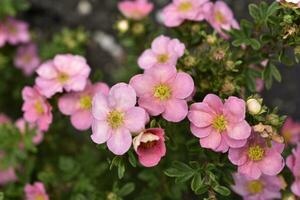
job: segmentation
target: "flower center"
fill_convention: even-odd
[[[172,92],[169,86],[168,86],[164,84],[161,84],[154,87],[154,97],[158,98],[160,100],[168,100],[171,96]]]
[[[290,142],[292,138],[292,133],[289,131],[284,131],[283,134],[284,139],[286,143]]]
[[[186,12],[191,10],[193,6],[191,2],[182,2],[178,7],[178,11],[182,12]]]
[[[69,75],[68,75],[64,73],[60,73],[58,76],[58,81],[63,84],[67,82],[69,79]]]
[[[261,147],[258,145],[254,145],[256,146],[251,146],[248,150],[248,156],[250,160],[254,161],[258,161],[262,160],[262,159],[264,156],[265,150]]]
[[[35,102],[34,107],[37,113],[39,114],[43,114],[44,113],[44,109],[41,102],[39,100]]]
[[[220,23],[222,24],[226,23],[226,19],[223,14],[219,11],[218,10],[215,14],[215,20]]]
[[[247,187],[248,191],[252,194],[254,194],[262,192],[262,191],[264,187],[261,181],[257,180],[253,180],[253,181],[248,182]]]
[[[85,95],[87,96],[82,96],[80,99],[80,106],[82,109],[89,110],[92,106],[92,100],[91,96]]]
[[[35,195],[34,200],[45,200],[45,199],[44,195],[40,194],[36,194],[38,195]]]
[[[157,143],[157,142],[155,139],[154,141],[150,141],[145,143],[143,141],[140,145],[140,147],[147,149],[154,147]]]
[[[31,62],[32,58],[33,57],[29,54],[25,54],[22,59],[23,59],[23,62],[28,64],[29,63]]]
[[[119,111],[115,110],[110,112],[109,113],[107,119],[107,121],[111,128],[115,129],[120,127],[124,122],[124,113],[123,113]]]
[[[166,63],[169,59],[169,58],[168,54],[161,54],[157,56],[157,62],[160,63]]]
[[[224,116],[222,115],[217,116],[213,121],[212,124],[213,128],[219,132],[224,132],[222,131],[226,130],[227,124],[227,122]]]

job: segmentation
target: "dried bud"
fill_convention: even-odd
[[[140,23],[136,23],[132,26],[132,30],[133,34],[138,35],[142,34],[143,32],[144,34],[145,29],[144,24]]]
[[[119,20],[116,25],[118,30],[119,30],[120,33],[124,33],[128,31],[129,27],[129,23],[128,20],[122,19],[124,20]]]
[[[254,98],[250,98],[249,100],[248,98],[246,105],[247,103],[247,108],[249,113],[252,115],[256,115],[260,114],[262,110],[262,106],[260,101],[258,99]]]
[[[254,126],[253,125],[253,130],[257,133],[262,137],[268,139],[269,139],[278,143],[284,143],[284,138],[275,131],[272,126],[268,125],[265,125],[261,123],[258,124]]]
[[[218,38],[214,35],[207,35],[207,36],[206,40],[208,44],[212,45],[216,43],[217,39]]]
[[[219,48],[215,49],[215,51],[213,52],[213,56],[214,60],[219,61],[223,60],[224,59],[226,54],[225,50],[221,48]]]
[[[283,35],[284,33],[283,39],[287,39],[288,37],[293,36],[297,33],[298,29],[297,25],[289,25],[285,27],[284,26],[283,32],[284,30]]]
[[[198,33],[199,32],[201,27],[200,26],[199,24],[193,24],[191,28],[192,33]]]
[[[232,81],[231,81],[227,79],[225,79],[225,81],[222,87],[221,92],[224,94],[228,95],[232,95],[235,91],[235,86]]]
[[[186,56],[183,61],[184,65],[189,68],[195,66],[197,63],[197,61],[195,57],[193,56]]]

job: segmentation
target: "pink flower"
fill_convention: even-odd
[[[182,56],[183,56],[185,48],[185,45],[182,43],[177,39],[172,39],[163,35],[158,37],[152,42],[151,49],[149,49],[145,50],[141,56],[139,57],[138,62],[139,66],[143,69],[147,69],[151,68],[155,66],[167,65],[171,65],[176,66],[177,60]]]
[[[0,124],[3,124],[11,122],[10,118],[6,115],[2,113],[0,113]]]
[[[260,78],[256,78],[256,92],[260,92],[259,93],[263,91],[264,89],[264,84],[265,84],[263,80]]]
[[[276,176],[269,176],[263,175],[258,179],[251,179],[243,175],[243,174],[236,173],[232,175],[236,184],[232,186],[233,191],[242,196],[244,200],[270,200],[277,199],[281,198],[281,194],[280,190],[284,187],[280,178]]]
[[[18,128],[20,132],[20,133],[24,135],[26,131],[26,121],[22,118],[21,118],[17,120],[15,124],[16,124],[16,128],[17,126]],[[34,137],[32,138],[32,142],[37,145],[41,143],[44,137],[43,131],[42,133],[41,131],[37,129]],[[35,124],[31,123],[29,123],[28,126],[29,129],[35,129],[37,128]],[[23,146],[23,144],[20,145]]]
[[[248,176],[248,177],[253,179],[257,179],[263,174],[271,176],[277,175],[283,168],[285,164],[283,158],[281,154],[284,148],[283,144],[273,142],[272,147],[268,147],[267,142],[256,133],[253,132],[252,136],[249,139],[247,143],[244,147],[238,148],[230,148],[228,157],[230,161],[234,164],[238,166],[238,172]]]
[[[89,82],[88,82],[85,89],[83,91],[79,92],[72,92],[65,95],[60,98],[58,104],[59,109],[63,114],[72,116],[71,117],[71,122],[74,127],[79,130],[86,130],[90,128],[92,123],[92,115],[91,111],[92,107],[92,100],[95,94],[100,92],[104,94],[104,95],[108,95],[109,89],[108,85],[100,82],[93,85]]]
[[[296,195],[300,197],[300,143],[298,143],[296,149],[295,147],[292,151],[292,154],[287,157],[286,164],[291,171],[295,179],[291,187],[292,192]]]
[[[12,167],[7,168],[9,169],[0,169],[0,186],[6,185],[6,184],[17,181],[17,176],[14,168]]]
[[[294,144],[298,144],[296,143],[300,142],[300,123],[298,122],[292,121],[294,120],[290,117],[288,118],[287,118],[281,130],[281,134],[284,138],[286,143]]]
[[[5,27],[3,23],[0,22],[0,48],[4,46],[7,41],[7,32]]]
[[[26,45],[25,45],[18,48],[16,56],[14,62],[16,67],[20,69],[24,72],[24,74],[28,76],[32,75],[38,66],[40,62],[40,60],[37,52],[37,48],[35,44],[31,43]]]
[[[221,99],[217,96],[213,94],[208,94],[201,103],[196,103],[192,104],[189,112],[188,117],[191,122],[191,133],[200,139],[200,145],[204,148],[209,148],[215,151],[227,152],[230,147],[234,148],[243,147],[246,143],[251,133],[251,128],[245,120],[245,116],[246,110],[245,101],[236,97],[229,97],[227,100],[226,99],[224,105]]]
[[[181,121],[187,116],[188,110],[187,102],[185,99],[191,95],[194,89],[194,83],[192,77],[186,73],[182,72],[176,72],[176,67],[167,65],[165,66],[155,67],[145,71],[144,74],[140,74],[135,76],[130,79],[130,84],[135,90],[139,98],[138,101],[139,106],[147,110],[148,113],[152,116],[157,116],[161,114],[163,118],[169,121],[173,122],[177,122]]]
[[[162,157],[165,155],[166,151],[164,135],[164,130],[160,128],[149,128],[151,129],[146,129],[133,139],[133,143],[134,149],[138,155],[139,161],[143,166],[148,167],[152,167],[157,165]]]
[[[24,189],[24,190],[26,196],[26,200],[49,200],[49,198],[44,186],[45,185],[41,182],[36,182],[32,185],[28,184],[27,183]]]
[[[223,29],[224,30],[228,31],[233,28],[238,29],[239,29],[239,25],[237,21],[235,19],[232,11],[225,2],[221,1],[216,1],[218,2],[212,3],[212,2],[205,4],[204,8],[203,8],[205,13],[206,19],[211,25],[220,35],[226,39],[229,37],[224,33]]]
[[[85,59],[81,56],[74,55],[68,54],[62,55],[56,55],[54,59],[46,62],[40,66],[37,70],[39,76],[36,80],[36,84],[40,92],[45,96],[49,98],[58,92],[62,92],[64,88],[67,92],[74,91],[81,91],[85,88],[89,74],[90,74],[90,68],[87,64]]]
[[[153,3],[148,2],[148,0],[137,0],[129,1],[131,0],[127,0],[118,3],[118,7],[121,12],[125,17],[136,20],[140,20],[149,15],[149,14],[153,9]]]
[[[19,43],[26,43],[30,41],[30,34],[28,29],[28,25],[27,23],[20,20],[15,19],[11,17],[8,17],[4,23],[4,24],[6,28],[7,36],[6,35],[7,42],[11,44],[11,45],[15,45]]]
[[[110,90],[108,96],[104,95],[102,92],[98,92],[93,99],[92,111],[93,115],[92,132],[91,138],[95,143],[100,144],[107,142],[107,145],[110,151],[117,155],[122,155],[128,151],[132,143],[131,133],[136,132],[140,132],[144,127],[147,119],[147,115],[145,110],[139,107],[135,107],[136,103],[136,94],[134,90],[131,86],[124,83],[120,83],[113,86]]]
[[[47,101],[39,92],[36,88],[26,87],[22,90],[22,94],[24,102],[22,108],[22,109],[24,113],[24,118],[27,122],[32,123],[36,123],[38,127],[39,130],[43,131],[47,131],[52,121],[52,114],[51,112],[52,108],[50,104]]]
[[[186,20],[196,21],[200,21],[204,19],[203,6],[209,0],[173,0],[173,2],[165,7],[162,14],[163,15],[163,19],[165,26],[170,27],[176,27],[180,25]]]

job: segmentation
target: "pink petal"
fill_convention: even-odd
[[[173,83],[172,84],[172,95],[177,98],[183,99],[186,98],[191,95],[194,89],[194,82],[191,76],[186,73],[180,72],[178,72],[176,77]]]
[[[274,176],[272,175],[277,175],[283,169],[284,165],[284,161],[280,153],[275,152],[270,154],[266,153],[265,157],[259,163],[260,168],[263,173],[267,175]]]
[[[100,144],[104,143],[111,137],[112,133],[112,132],[109,128],[109,127],[106,121],[99,121],[94,119],[92,123],[92,133],[91,137],[92,141],[98,144]]]
[[[143,166],[148,167],[152,167],[157,165],[161,159],[161,156],[156,154],[144,154],[141,156],[139,156],[139,161]]]
[[[251,134],[251,128],[249,124],[244,120],[242,122],[235,124],[230,124],[227,128],[227,132],[229,137],[233,139],[240,140],[248,139]]]
[[[185,100],[174,99],[168,101],[165,107],[165,113],[164,111],[162,115],[167,121],[174,122],[178,122],[183,120],[186,116],[188,112],[188,108],[187,103]]]
[[[60,94],[63,90],[63,86],[54,80],[50,80],[44,79],[40,77],[37,77],[35,83],[36,81],[37,88],[41,94],[48,98],[52,97],[55,93],[59,92]]]
[[[170,79],[175,79],[177,73],[176,72],[176,68],[175,66],[167,65],[159,65],[161,66],[157,66],[146,71],[145,70],[145,74],[149,74],[153,79],[155,84],[156,83],[167,83],[165,82],[172,80]]]
[[[238,166],[245,164],[248,159],[247,153],[247,149],[245,148],[230,148],[228,153],[228,157],[231,162],[235,165],[239,165]]]
[[[182,43],[177,39],[173,39],[169,42],[168,47],[168,51],[176,54],[176,58],[178,58],[182,56],[183,56],[185,49],[185,45]]]
[[[152,42],[151,49],[157,54],[162,54],[167,53],[167,48],[169,41],[170,43],[170,38],[163,35],[162,35],[158,37]]]
[[[296,180],[292,185],[291,188],[292,192],[299,197],[300,197],[300,180]]]
[[[214,110],[219,114],[221,114],[223,111],[223,105],[222,101],[217,95],[213,94],[209,94],[204,98],[203,102],[207,104]]]
[[[142,96],[148,94],[152,94],[154,85],[154,82],[151,76],[146,75],[142,74],[139,74],[132,77],[129,84],[135,89],[137,96],[141,97]]]
[[[215,131],[212,131],[207,137],[203,138],[200,139],[200,143],[201,147],[205,148],[209,148],[214,150],[215,149],[220,145],[221,141],[221,134]]]
[[[190,124],[192,125],[190,126],[192,134],[199,138],[203,138],[208,136],[213,130],[214,129],[210,126],[202,128],[200,128],[194,125],[195,124]]]
[[[147,110],[148,113],[152,116],[156,116],[164,112],[165,108],[164,108],[163,104],[162,104],[157,100],[153,98],[149,97],[142,97],[138,99],[138,102],[139,106]]]
[[[116,155],[122,155],[126,153],[129,149],[130,148],[132,143],[132,139],[131,134],[128,129],[123,128],[121,129],[113,130],[111,136],[107,142],[107,145],[110,151],[111,151]]]
[[[241,121],[245,119],[245,115],[246,111],[245,101],[236,97],[230,97],[225,101],[224,106],[224,112],[226,119],[227,119],[231,122],[232,122],[236,123]]]
[[[56,78],[58,74],[57,73],[56,69],[52,61],[48,61],[44,63],[36,70],[36,71],[38,75],[44,78],[51,79],[52,79]]]
[[[126,112],[125,119],[125,124],[126,128],[127,128],[132,132],[138,132],[142,130],[145,126],[146,120],[146,114],[145,110],[139,107],[134,107],[130,109]]]
[[[244,164],[239,166],[238,168],[238,172],[244,174],[248,177],[254,179],[258,179],[260,177],[262,173],[257,163],[250,161],[249,161]]]
[[[111,89],[108,96],[109,104],[110,107],[118,109],[125,111],[130,108],[134,107],[136,103],[136,94],[134,90],[130,85],[123,83],[117,83],[119,84],[114,85]]]
[[[92,106],[92,111],[93,117],[99,120],[103,120],[107,118],[106,117],[108,113],[110,110],[108,106],[108,103],[107,98],[102,92],[98,92],[94,97],[93,99]]]
[[[233,139],[229,137],[227,132],[223,132],[222,135],[225,137],[223,137],[226,142],[227,143],[229,147],[234,148],[239,148],[245,146],[246,142],[247,144],[247,139],[240,140],[234,139]]]
[[[155,54],[154,54],[152,50],[148,49],[149,50],[144,51],[142,55],[139,57],[138,61],[138,65],[143,69],[148,69],[154,66],[157,62],[157,58]]]
[[[86,110],[80,110],[71,115],[71,122],[74,127],[79,130],[86,130],[90,128],[92,123],[92,115],[90,111]]]
[[[78,100],[77,96],[73,94],[67,94],[59,98],[58,103],[59,110],[64,114],[66,115],[70,115],[75,112],[78,108],[77,106]]]
[[[211,125],[213,121],[213,116],[212,116],[208,113],[197,110],[190,110],[188,114],[188,118],[195,126],[200,127],[206,127]]]

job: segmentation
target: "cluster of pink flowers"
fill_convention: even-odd
[[[28,28],[28,24],[25,22],[15,19],[11,17],[7,17],[4,21],[0,22],[0,47],[2,47],[7,43],[11,44],[12,45],[16,45],[20,43],[26,43],[30,41],[30,34]]]
[[[26,184],[25,189],[24,187],[25,196],[25,200],[49,200],[49,198],[44,185],[42,182],[35,182],[35,183],[31,185],[32,184]]]
[[[130,19],[136,20],[140,20],[144,18],[150,14],[153,9],[153,3],[148,2],[148,0],[136,0],[130,1],[132,0],[127,0],[118,3],[118,7],[122,14],[126,17]]]
[[[228,31],[233,28],[238,30],[239,26],[233,15],[233,13],[226,3],[222,1],[218,1],[213,3],[208,0],[173,0],[173,2],[165,7],[163,11],[163,18],[164,24],[168,27],[176,27],[182,24],[185,20],[196,21],[201,21],[205,19],[213,28],[225,38],[229,37],[224,33],[224,30]]]
[[[287,157],[286,163],[288,167],[291,171],[295,179],[294,182],[291,187],[292,192],[299,197],[300,197],[300,143],[298,143],[296,148],[292,150],[292,154]]]

